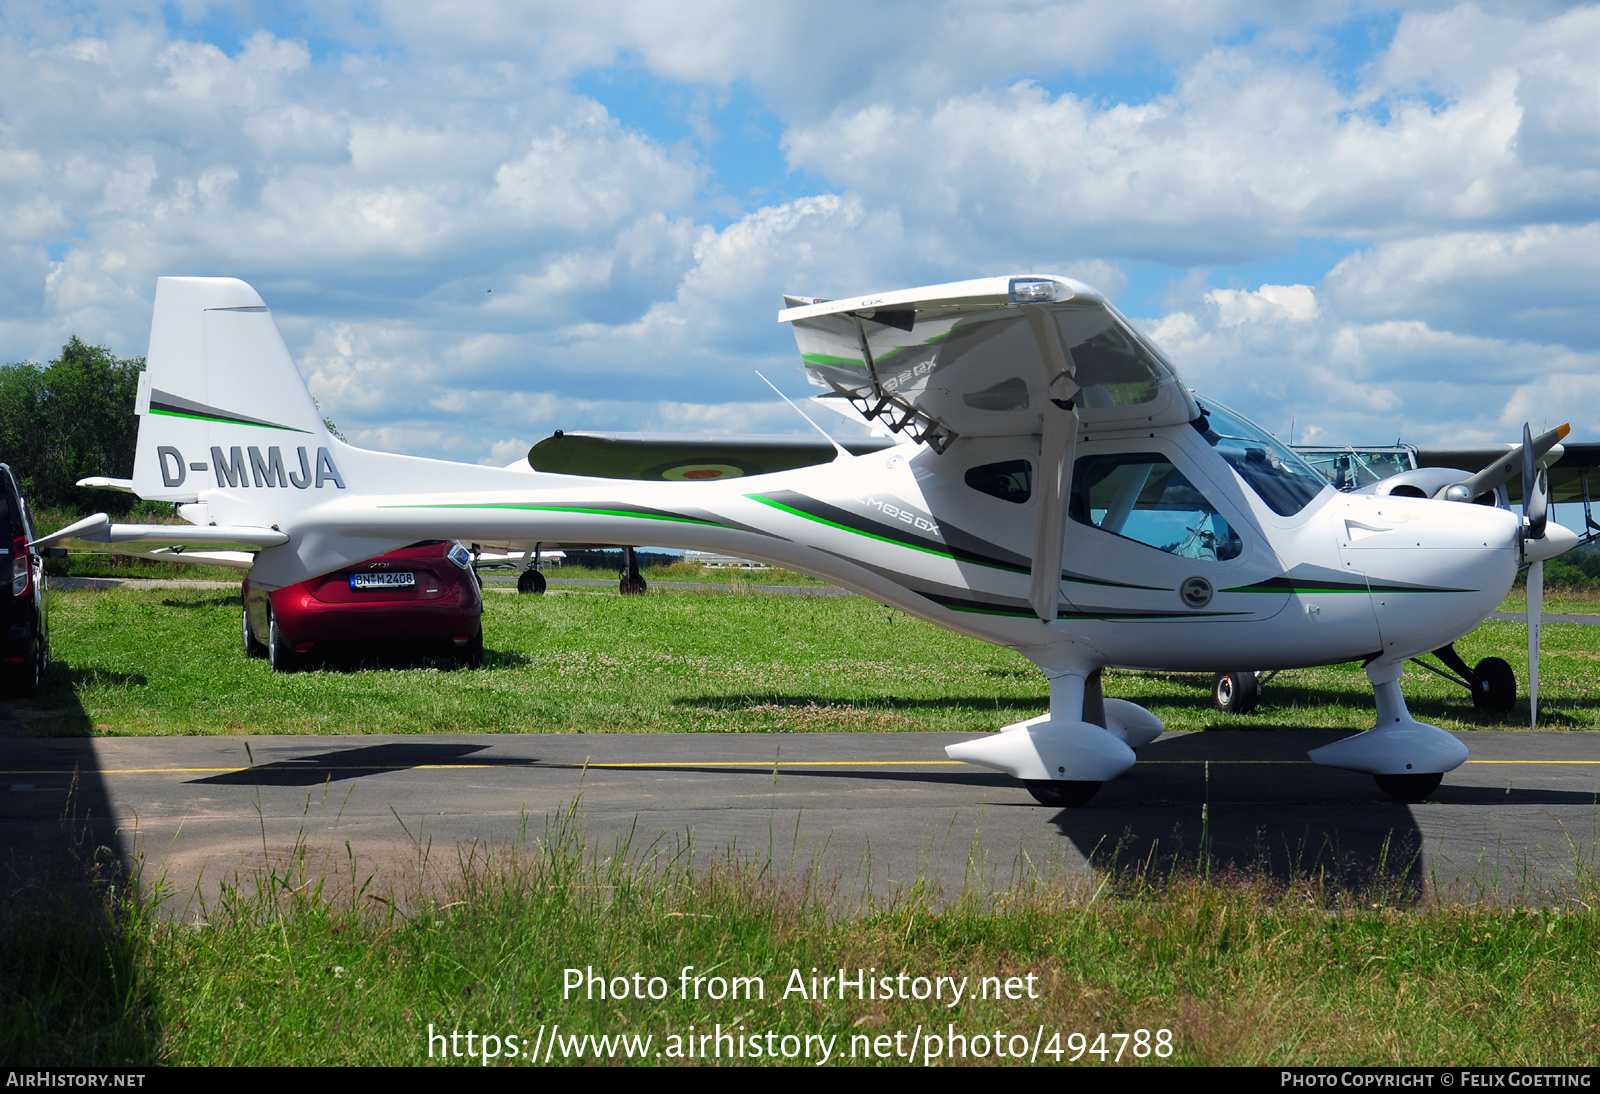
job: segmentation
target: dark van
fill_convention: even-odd
[[[28,697],[35,693],[49,663],[48,626],[45,595],[47,586],[42,554],[28,546],[34,535],[11,468],[0,462],[0,552],[0,583],[9,575],[9,587],[0,589],[0,698]]]

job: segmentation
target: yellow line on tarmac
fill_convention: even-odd
[[[256,766],[204,767],[166,767],[115,769],[89,769],[89,773],[104,775],[223,774],[253,771],[284,773],[300,770],[337,772],[350,771],[478,770],[501,769],[623,769],[712,768],[767,770],[773,765],[764,760],[738,761],[672,761],[521,763],[510,760],[500,763],[446,764],[324,764],[275,761]],[[964,761],[948,760],[877,760],[777,761],[777,768],[829,768],[971,766]],[[1313,766],[1310,760],[1267,759],[1257,760],[1217,759],[1141,760],[1139,766],[1187,765],[1248,766],[1274,765]],[[1478,765],[1579,766],[1600,766],[1600,760],[1469,760],[1465,763]],[[83,769],[62,769],[0,770],[0,776],[83,775]]]
[[[1219,766],[1240,765],[1312,765],[1313,761],[1307,760],[1246,760],[1224,759],[1177,759],[1173,760],[1140,760],[1138,766],[1199,764],[1208,763]],[[1529,765],[1575,765],[1600,766],[1600,760],[1478,760],[1468,759],[1466,764],[1484,764],[1495,765],[1506,764]]]
[[[501,769],[661,768],[692,767],[744,768],[767,770],[773,765],[764,760],[745,761],[567,762],[558,763],[517,762],[462,764],[427,764],[381,763],[350,765],[273,761],[252,767],[190,767],[115,769],[89,769],[89,773],[107,775],[240,773],[250,771],[281,773],[299,770],[334,771],[472,770]],[[779,768],[806,767],[931,766],[966,766],[965,761],[946,760],[823,761],[780,761]],[[53,770],[32,769],[28,770],[0,770],[0,776],[43,775],[72,775],[75,771],[67,769]]]
[[[882,760],[878,761],[856,760],[830,761],[782,761],[770,766],[765,760],[745,761],[672,761],[650,762],[601,762],[536,765],[556,767],[633,768],[688,767],[758,768],[764,770],[771,766],[777,766],[781,768],[806,767],[931,766],[967,766],[966,761],[948,760]]]

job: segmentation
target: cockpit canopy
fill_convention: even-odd
[[[1328,481],[1291,448],[1235,412],[1209,398],[1197,397],[1196,402],[1201,414],[1192,423],[1205,439],[1272,511],[1281,516],[1291,516],[1299,512],[1328,485]]]

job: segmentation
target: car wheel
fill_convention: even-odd
[[[37,693],[42,673],[41,659],[46,656],[42,644],[36,641],[34,655],[25,663],[8,665],[0,676],[0,697],[11,699],[29,698]]]
[[[248,658],[260,658],[266,655],[267,650],[255,636],[251,627],[247,607],[242,611],[242,641],[244,654]]]
[[[1254,672],[1217,673],[1213,681],[1213,705],[1220,712],[1232,714],[1248,714],[1254,711],[1259,702],[1260,692],[1259,679]]]
[[[267,653],[270,666],[276,672],[295,672],[298,668],[299,657],[280,633],[275,617],[269,617]]]
[[[464,667],[476,670],[483,666],[485,653],[483,635],[481,628],[460,655],[461,662]]]

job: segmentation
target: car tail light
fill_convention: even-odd
[[[458,542],[451,547],[447,554],[448,559],[463,571],[471,572],[473,559],[472,551]]]
[[[31,564],[27,538],[18,536],[14,541],[12,551],[12,592],[14,596],[23,596],[30,592],[31,582]]]

